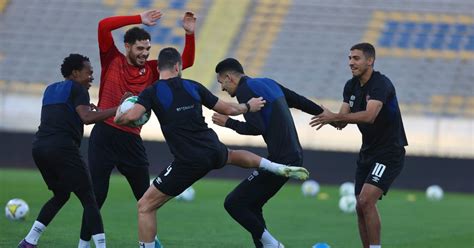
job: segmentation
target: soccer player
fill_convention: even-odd
[[[124,40],[126,55],[121,54],[113,42],[111,31],[128,25],[141,23],[152,27],[163,14],[157,10],[150,10],[134,16],[118,16],[106,18],[99,22],[98,31],[98,39],[102,69],[101,74],[101,81],[99,93],[99,108],[106,108],[117,105],[122,94],[127,91],[137,95],[159,78],[156,60],[148,60],[151,39],[149,33],[140,27],[133,27],[125,33]],[[149,173],[148,168],[149,164],[140,134],[141,127],[132,127],[116,125],[111,117],[101,123],[96,124],[91,132],[88,155],[90,168],[94,190],[99,208],[104,204],[108,191],[111,172],[116,167],[120,173],[126,177],[136,199],[140,199],[149,186]],[[192,66],[194,59],[194,34],[196,18],[192,12],[186,12],[183,18],[182,24],[185,31],[185,45],[183,55],[183,69]],[[85,218],[83,218],[79,247],[84,248],[90,247],[89,243],[91,232],[85,224]]]
[[[357,162],[355,181],[355,192],[357,199],[357,210],[359,233],[364,248],[381,248],[381,220],[376,205],[377,201],[387,193],[391,184],[400,173],[404,165],[405,151],[404,147],[408,145],[399,108],[395,89],[389,78],[374,69],[375,55],[375,49],[370,43],[360,43],[351,47],[349,57],[349,64],[353,77],[346,82],[343,93],[343,101],[338,114],[333,113],[326,109],[322,114],[312,117],[311,126],[320,128],[326,124],[331,123],[340,129],[345,127],[348,123],[357,124],[362,136],[362,144]]]
[[[269,78],[252,78],[245,75],[242,65],[235,59],[229,58],[218,63],[215,69],[217,80],[221,85],[222,90],[227,92],[232,97],[236,97],[240,103],[245,102],[252,97],[261,96],[266,100],[266,105],[258,112],[244,114],[245,123],[231,118],[226,115],[215,113],[212,118],[213,122],[218,125],[230,128],[243,135],[262,135],[267,145],[268,153],[268,159],[274,162],[296,166],[303,166],[303,153],[289,108],[296,108],[313,115],[319,114],[323,111],[321,107],[304,97],[288,89]],[[263,215],[263,207],[268,200],[275,195],[289,178],[277,175],[258,169],[251,174],[248,178],[244,180],[227,196],[224,205],[229,214],[250,233],[256,247],[284,247],[281,243],[273,237],[267,229]]]
[[[158,118],[163,133],[171,152],[174,156],[174,160],[168,168],[162,171],[138,203],[138,220],[140,247],[145,248],[154,247],[155,243],[154,238],[157,228],[156,211],[169,200],[179,194],[213,169],[220,169],[226,164],[232,164],[246,168],[254,168],[258,167],[280,175],[304,180],[309,176],[306,168],[287,166],[280,164],[276,164],[247,151],[239,150],[230,150],[220,142],[215,132],[207,126],[202,115],[202,106],[229,115],[238,115],[244,113],[257,111],[266,103],[259,98],[253,98],[242,104],[228,103],[220,100],[198,82],[181,78],[181,60],[179,52],[173,48],[166,48],[161,50],[158,59],[158,67],[160,74],[160,80],[141,93],[138,101],[131,110],[121,115],[116,116],[115,121],[120,124],[125,124],[138,119],[146,112],[152,110]]]
[[[79,54],[71,54],[65,58],[61,67],[61,72],[66,80],[51,84],[46,89],[43,96],[40,125],[33,143],[32,153],[34,160],[48,187],[53,193],[53,197],[45,203],[27,236],[19,243],[18,248],[30,248],[37,247],[38,240],[48,225],[63,206],[68,201],[71,191],[78,197],[84,209],[83,215],[90,230],[96,247],[106,247],[104,230],[100,213],[95,198],[89,171],[81,156],[79,149],[83,135],[83,125],[98,122],[114,115],[117,108],[114,107],[100,111],[90,101],[88,90],[93,79],[93,69],[88,58]]]

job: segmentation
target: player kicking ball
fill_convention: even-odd
[[[224,115],[238,115],[249,112],[259,111],[266,103],[260,98],[253,98],[244,104],[228,103],[219,99],[201,84],[191,80],[181,78],[182,63],[180,53],[175,48],[164,48],[160,53],[158,59],[158,70],[160,74],[160,80],[147,88],[140,94],[137,103],[129,111],[115,117],[115,122],[124,125],[139,119],[146,112],[152,110],[158,118],[163,134],[172,154],[174,155],[174,159],[170,165],[158,175],[144,195],[138,202],[138,229],[141,248],[155,248],[155,237],[157,229],[156,211],[168,201],[178,195],[213,169],[222,168],[225,164],[230,164],[245,168],[260,168],[278,175],[303,180],[308,179],[309,173],[305,168],[288,166],[272,162],[253,153],[243,150],[231,150],[219,141],[217,134],[207,125],[202,114],[202,105]]]

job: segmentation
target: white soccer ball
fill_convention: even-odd
[[[438,201],[442,199],[444,195],[443,189],[438,185],[432,185],[428,187],[426,191],[426,196],[429,200]]]
[[[351,213],[355,212],[356,208],[357,201],[355,196],[353,195],[348,195],[341,197],[339,201],[339,209],[345,213]]]
[[[24,200],[16,198],[8,201],[5,207],[5,214],[8,219],[13,220],[24,220],[29,211],[29,206]]]
[[[307,180],[302,183],[301,188],[302,194],[305,196],[315,196],[319,193],[320,189],[320,185],[316,182],[318,181],[313,180],[309,179],[311,180]]]
[[[194,200],[195,196],[195,191],[192,186],[190,186],[179,195],[177,196],[176,197],[177,200],[186,201],[188,202]]]
[[[131,96],[124,100],[119,107],[119,114],[121,115],[125,113],[131,109],[138,100],[138,96]],[[141,117],[141,118],[129,124],[129,126],[136,127],[144,125],[149,119],[150,117],[150,112],[145,112]]]
[[[355,193],[355,188],[354,183],[350,182],[344,182],[344,183],[340,185],[339,192],[341,197],[343,196],[350,195],[354,195]]]

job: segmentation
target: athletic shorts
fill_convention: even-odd
[[[219,169],[226,165],[228,157],[228,150],[226,146],[219,142],[220,144],[218,149],[209,151],[209,150],[202,152],[207,155],[195,160],[195,162],[184,162],[175,160],[154,179],[153,183],[156,188],[165,194],[171,196],[176,196],[178,195],[194,183],[203,177],[209,172],[214,169]]]
[[[95,124],[90,136],[88,154],[90,167],[105,166],[113,165],[118,166],[132,167],[143,166],[148,166],[149,164],[143,142],[140,136],[117,129],[104,123],[100,122]]]
[[[382,154],[372,155],[368,155],[363,153],[359,153],[359,158],[357,162],[357,166],[355,178],[355,194],[359,195],[364,184],[367,183],[375,186],[383,190],[385,196],[392,183],[402,170],[404,166],[405,154],[405,150],[403,147],[398,149],[394,149]]]
[[[37,146],[32,149],[33,158],[44,180],[50,190],[59,190],[71,192],[87,187],[93,188],[89,171],[85,164],[78,148],[73,146],[69,147]]]

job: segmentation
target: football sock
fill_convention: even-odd
[[[79,241],[78,248],[90,248],[90,241],[86,241],[81,239]]]
[[[264,229],[264,231],[260,240],[264,248],[269,247],[278,247],[279,243],[268,231],[269,230]]]
[[[381,245],[369,245],[369,248],[381,248]]]
[[[155,248],[155,241],[149,243],[141,242],[140,240],[139,244],[139,248]]]
[[[26,237],[25,238],[26,241],[31,244],[35,245],[37,244],[40,237],[46,228],[47,227],[40,222],[39,221],[35,221],[30,231]]]
[[[272,162],[267,159],[263,158],[262,158],[260,162],[260,164],[259,168],[261,168],[268,171],[275,173],[277,173],[279,172],[279,168],[284,167],[286,166],[278,163],[276,163]]]
[[[95,247],[98,248],[106,248],[106,243],[105,234],[103,233],[99,233],[91,236],[94,241]]]

